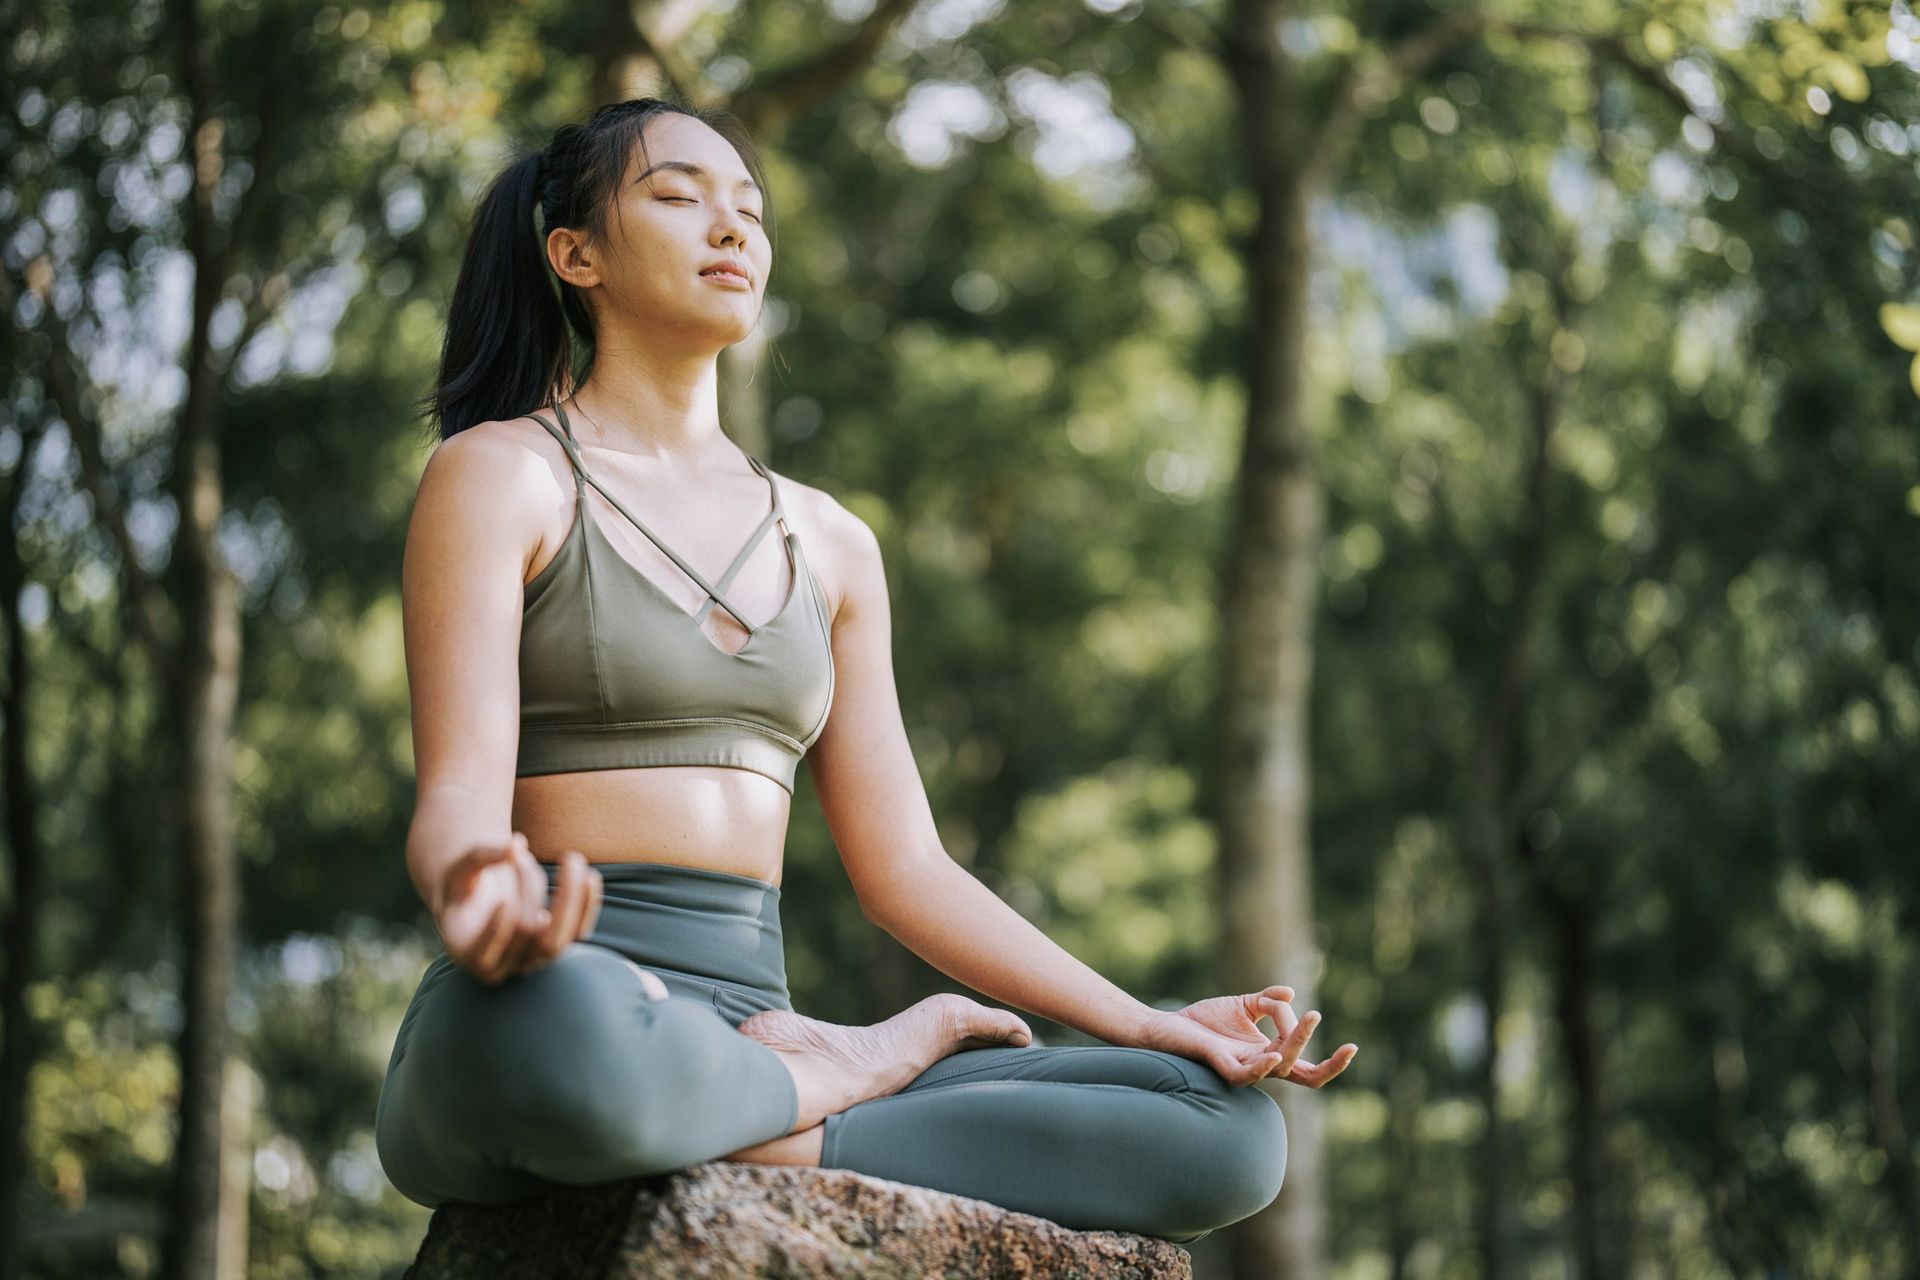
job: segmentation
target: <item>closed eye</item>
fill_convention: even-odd
[[[670,201],[685,201],[689,203],[697,203],[696,198],[673,196],[663,196],[658,199]],[[761,221],[759,216],[750,212],[743,211],[743,215],[752,219],[757,222]]]

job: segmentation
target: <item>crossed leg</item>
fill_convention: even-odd
[[[855,1103],[796,1133],[801,1092],[782,1054],[742,1033],[709,1002],[681,995],[658,1001],[634,977],[631,963],[605,947],[575,946],[540,971],[500,986],[484,986],[450,964],[431,967],[403,1021],[380,1097],[375,1140],[386,1175],[405,1195],[428,1207],[454,1200],[491,1204],[537,1194],[558,1183],[588,1184],[681,1169],[706,1160],[765,1158],[839,1168],[979,1199],[1082,1229],[1125,1230],[1187,1242],[1264,1208],[1280,1192],[1288,1150],[1278,1104],[1255,1087],[1232,1085],[1203,1063],[1157,1050],[1102,1045],[965,1048],[939,1057],[894,1092]]]
[[[431,1208],[451,1200],[494,1204],[538,1194],[558,1183],[582,1185],[676,1170],[789,1131],[799,1114],[795,1079],[774,1051],[741,1035],[707,1001],[682,995],[656,1000],[634,976],[635,965],[608,948],[575,944],[539,971],[489,987],[447,962],[431,966],[404,1018],[381,1091],[376,1122],[376,1145],[386,1175],[405,1196]]]
[[[584,1185],[678,1170],[792,1133],[817,1129],[822,1115],[902,1086],[958,1045],[990,1043],[1026,1029],[1017,1017],[956,995],[934,996],[873,1027],[838,1027],[777,1010],[806,1033],[776,1048],[739,1032],[716,994],[654,994],[661,981],[610,948],[576,943],[543,967],[499,984],[484,984],[442,957],[430,965],[402,1021],[380,1096],[375,1129],[378,1154],[389,1179],[411,1200],[433,1207],[451,1200],[493,1204],[537,1194],[557,1183]]]
[[[1156,1050],[1100,1045],[963,1049],[935,1063],[899,1091],[827,1116],[822,1124],[727,1156],[731,1159],[840,1168],[980,1199],[1080,1229],[1124,1230],[1188,1243],[1266,1207],[1280,1192],[1287,1158],[1286,1128],[1278,1104],[1256,1087],[1232,1085],[1204,1063]]]

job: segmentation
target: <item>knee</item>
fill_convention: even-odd
[[[1272,1203],[1281,1192],[1288,1159],[1288,1133],[1284,1114],[1278,1102],[1269,1094],[1252,1085],[1238,1090],[1245,1098],[1245,1109],[1250,1113],[1246,1129],[1255,1136],[1248,1160],[1248,1182],[1259,1191],[1255,1211]]]
[[[722,1020],[710,1001],[680,996],[654,1000],[629,981],[609,992],[602,983],[596,1000],[555,999],[556,1011],[546,1025],[553,1043],[543,1046],[515,1090],[530,1113],[538,1113],[559,1144],[603,1158],[623,1176],[646,1175],[684,1167],[688,1136],[700,1127],[688,1112],[693,1100],[710,1094],[712,1081],[726,1074],[739,1034]]]
[[[1283,1184],[1288,1155],[1286,1120],[1278,1103],[1257,1086],[1226,1086],[1214,1096],[1215,1106],[1208,1111],[1205,1140],[1198,1145],[1203,1154],[1174,1184],[1175,1202],[1168,1207],[1166,1230],[1156,1233],[1173,1238],[1193,1239],[1257,1213],[1275,1201]]]
[[[452,1093],[485,1099],[484,1113],[496,1120],[534,1120],[564,1128],[576,1117],[586,1125],[635,1069],[636,1023],[646,1017],[639,1009],[652,1003],[623,958],[605,949],[573,945],[538,970],[489,985],[463,973],[450,999],[435,1055],[440,1073]]]
[[[489,985],[460,972],[434,992],[408,1047],[404,1082],[389,1081],[377,1123],[380,1153],[393,1181],[421,1204],[435,1202],[420,1174],[442,1163],[432,1152],[459,1152],[466,1167],[454,1198],[487,1201],[517,1197],[531,1173],[546,1181],[580,1184],[665,1172],[688,1164],[686,1103],[702,1077],[716,1070],[716,1031],[724,1026],[709,1001],[652,998],[625,959],[605,949],[574,946],[537,971]],[[496,1195],[493,1173],[514,1183]],[[479,1193],[469,1184],[482,1172],[490,1179]]]
[[[1264,1209],[1276,1199],[1282,1189],[1288,1158],[1288,1134],[1284,1115],[1277,1101],[1262,1089],[1251,1085],[1233,1087],[1227,1113],[1220,1123],[1223,1135],[1219,1165],[1224,1177],[1219,1190],[1221,1211],[1225,1214],[1221,1226]]]

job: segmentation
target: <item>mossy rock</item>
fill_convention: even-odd
[[[668,1175],[556,1191],[507,1205],[448,1204],[435,1212],[417,1257],[403,1280],[692,1280],[771,1276],[799,1280],[858,1277],[906,1280],[1017,1277],[1191,1280],[1190,1254],[1164,1239],[1118,1232],[1078,1231],[985,1202],[842,1170],[715,1161]]]

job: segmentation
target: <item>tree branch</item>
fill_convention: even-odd
[[[1318,180],[1324,180],[1346,155],[1362,120],[1373,108],[1395,96],[1407,81],[1419,75],[1464,39],[1484,29],[1491,19],[1478,9],[1465,8],[1445,13],[1404,36],[1383,51],[1369,45],[1347,61],[1331,96],[1329,108],[1308,157],[1307,170]]]
[[[1586,32],[1539,23],[1489,18],[1486,25],[1517,36],[1559,40],[1578,44],[1622,69],[1687,115],[1698,115],[1691,100],[1666,74],[1663,66],[1651,65],[1634,56],[1624,37],[1615,33]],[[1717,144],[1730,154],[1739,157],[1764,176],[1781,202],[1815,215],[1843,211],[1849,206],[1844,193],[1802,180],[1777,161],[1758,150],[1749,139],[1721,122],[1698,116],[1713,132]],[[1714,68],[1745,86],[1738,75],[1717,59]]]
[[[31,280],[21,281],[11,269],[0,274],[6,309],[11,316],[15,310],[18,292],[25,288],[39,298],[46,318],[40,335],[47,343],[45,383],[52,401],[66,423],[80,463],[83,482],[93,501],[96,517],[119,552],[122,585],[135,635],[156,663],[163,665],[168,651],[163,590],[142,564],[105,457],[103,430],[85,409],[79,374],[72,359],[65,328],[53,306],[50,283],[51,268],[42,257],[27,264]]]
[[[875,51],[906,17],[916,0],[881,0],[861,23],[851,37],[795,64],[775,69],[753,82],[727,104],[728,109],[757,132],[772,136],[783,131],[792,119],[828,99],[858,72],[872,62]]]

